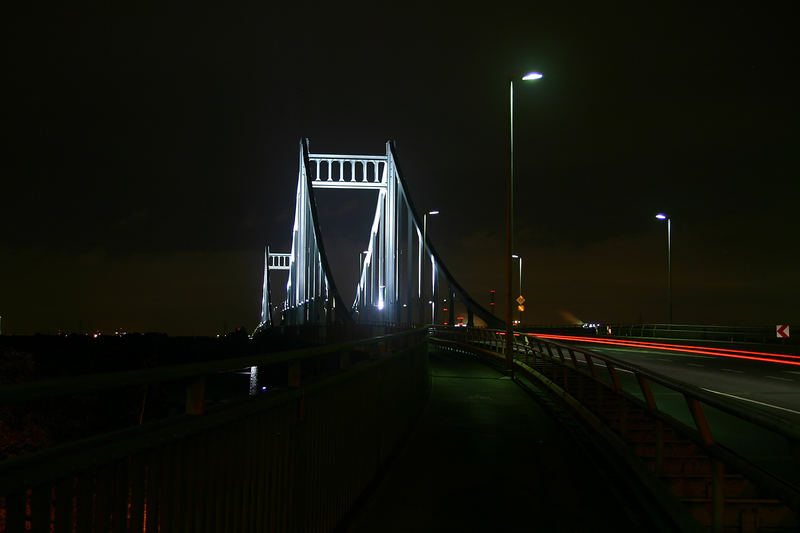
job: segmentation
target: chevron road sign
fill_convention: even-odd
[[[790,326],[788,325],[777,325],[776,328],[776,334],[777,338],[789,338],[790,336]]]

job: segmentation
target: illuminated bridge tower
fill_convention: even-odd
[[[386,142],[386,155],[310,154],[308,138],[300,142],[300,162],[291,253],[273,253],[266,249],[260,328],[278,324],[284,325],[345,322],[392,323],[453,323],[456,298],[465,308],[471,324],[476,314],[491,327],[501,327],[503,323],[471,298],[452,277],[430,242],[423,243],[422,221],[414,206],[398,165],[394,142]],[[365,189],[376,191],[376,207],[354,300],[350,308],[345,307],[332,277],[321,235],[313,190],[319,188],[348,190]],[[277,308],[273,307],[269,276],[275,270],[288,270],[285,300]]]

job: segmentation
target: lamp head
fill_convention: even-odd
[[[430,215],[434,215],[439,214],[439,211],[437,210],[433,210],[435,211],[430,211],[426,214]]]
[[[537,72],[530,72],[522,76],[522,80],[526,81],[533,80],[541,79],[543,76],[541,73]]]
[[[660,220],[664,220],[668,219],[668,216],[666,214],[662,213],[659,213],[654,217]]]

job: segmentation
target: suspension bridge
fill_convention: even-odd
[[[790,398],[798,355],[709,348],[646,340],[644,327],[597,334],[596,347],[584,336],[512,333],[458,284],[429,239],[401,172],[394,144],[387,141],[385,155],[311,154],[308,139],[301,140],[291,250],[278,252],[265,248],[261,320],[246,353],[168,366],[0,385],[0,429],[13,431],[39,419],[55,441],[28,452],[0,457],[0,533],[31,531],[253,531],[282,532],[341,531],[630,531],[787,532],[800,530],[800,410],[768,404],[781,394]],[[333,278],[322,237],[314,191],[319,188],[375,191],[376,205],[353,302],[344,302]],[[759,401],[720,388],[759,375],[776,382]],[[106,411],[113,424],[93,434],[84,434],[87,412]],[[286,273],[286,296],[274,302],[273,282]],[[453,328],[456,303],[467,311],[467,327]],[[615,341],[623,353],[609,349]]]
[[[468,326],[475,326],[475,316],[486,326],[500,328],[504,323],[475,301],[454,278],[426,234],[423,220],[415,207],[400,168],[394,142],[387,141],[385,155],[348,155],[311,153],[308,138],[300,142],[298,175],[291,250],[287,252],[273,252],[268,245],[265,250],[262,306],[259,330],[274,324],[288,325],[345,323],[349,322],[398,324],[433,323],[455,324],[456,301],[465,307]],[[355,190],[371,190],[376,192],[376,205],[369,236],[354,301],[348,305],[343,300],[332,275],[321,233],[314,189]],[[285,299],[280,303],[274,302],[270,274],[279,271],[287,272]]]

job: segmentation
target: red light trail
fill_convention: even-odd
[[[701,347],[688,347],[684,345],[627,340],[604,339],[564,335],[540,334],[527,334],[544,339],[573,341],[642,348],[649,348],[667,351],[676,351],[714,356],[770,362],[800,366],[800,361],[793,361],[789,359],[800,360],[800,356],[720,348]],[[758,356],[769,356],[767,357],[756,357]]]

